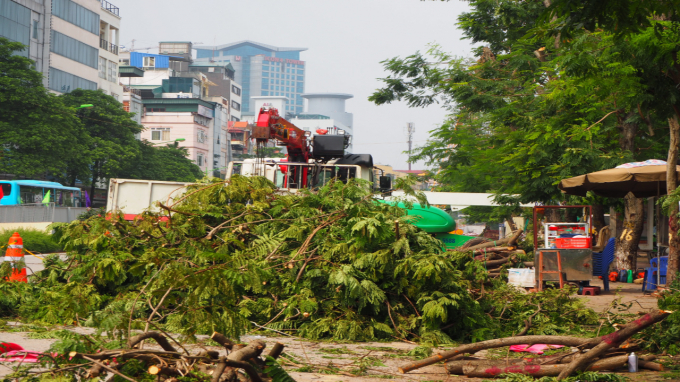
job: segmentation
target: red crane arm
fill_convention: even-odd
[[[274,139],[283,142],[286,146],[290,162],[296,162],[307,163],[311,156],[310,148],[304,131],[282,117],[278,114],[278,110],[274,108],[266,109],[262,108],[259,113],[256,125],[253,129],[252,137],[260,142],[264,142]]]

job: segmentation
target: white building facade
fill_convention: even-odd
[[[306,93],[301,96],[307,100],[306,112],[297,115],[293,118],[290,121],[298,127],[316,134],[318,129],[326,130],[326,134],[343,134],[353,136],[353,114],[346,112],[345,100],[353,98],[353,95],[342,93]],[[346,150],[349,154],[353,152],[353,139],[350,143]]]
[[[35,61],[35,69],[43,74],[45,87],[56,93],[66,93],[77,88],[89,90],[103,89],[110,95],[112,91],[120,97],[123,89],[118,85],[116,65],[110,67],[109,62],[117,63],[117,47],[120,18],[118,8],[104,0],[0,0],[0,36],[27,45],[27,50],[18,53]],[[115,39],[115,47],[108,44],[106,50],[100,48],[103,39],[108,42],[112,35]],[[102,70],[106,75],[106,81],[100,81]],[[103,55],[106,59],[106,66],[100,64]]]

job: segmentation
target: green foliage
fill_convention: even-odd
[[[353,341],[402,338],[433,345],[460,340],[482,340],[515,332],[539,302],[544,310],[535,319],[534,333],[566,333],[589,321],[588,311],[557,291],[525,296],[506,288],[479,296],[475,290],[488,280],[485,268],[465,253],[442,252],[440,243],[433,237],[409,224],[402,208],[373,202],[369,185],[362,181],[348,183],[332,182],[317,191],[279,195],[265,178],[236,177],[226,183],[218,181],[191,185],[187,194],[161,213],[146,212],[130,223],[115,212],[109,219],[96,215],[81,221],[54,226],[55,235],[70,254],[67,262],[51,256],[45,260],[46,269],[35,276],[24,295],[13,289],[4,297],[7,313],[54,324],[82,324],[96,327],[114,338],[126,338],[129,329],[143,328],[150,316],[153,324],[189,337],[218,331],[237,338],[254,322],[279,331],[295,330],[298,335],[314,339],[327,338]],[[394,221],[400,219],[400,238],[395,238]],[[499,305],[507,300],[516,302],[504,309]],[[158,307],[157,314],[151,318],[152,307]],[[550,305],[548,298],[556,298],[557,303]],[[546,320],[555,319],[553,327]]]
[[[34,178],[50,175],[66,185],[74,185],[77,179],[91,185],[93,179],[107,179],[113,177],[176,181],[195,181],[203,176],[199,168],[186,155],[186,151],[175,147],[156,148],[134,137],[142,129],[122,107],[122,103],[100,91],[75,90],[57,97],[43,87],[42,74],[34,69],[32,60],[13,54],[24,49],[23,45],[0,38],[0,101],[0,140],[6,147],[0,157],[0,172]],[[93,104],[93,108],[81,109],[82,104]]]
[[[385,85],[369,98],[377,104],[405,101],[414,108],[440,102],[451,114],[431,135],[431,140],[417,151],[412,160],[424,160],[438,168],[435,176],[443,191],[482,192],[519,195],[519,202],[554,203],[565,199],[555,185],[561,179],[607,168],[629,161],[665,157],[667,142],[663,129],[678,98],[677,68],[672,69],[673,62],[677,62],[678,31],[677,24],[665,21],[649,21],[650,26],[624,41],[607,32],[578,30],[565,42],[545,31],[560,32],[556,25],[586,10],[570,0],[560,0],[560,4],[573,3],[572,15],[562,8],[564,18],[554,23],[540,17],[547,13],[542,1],[520,2],[512,0],[476,0],[470,2],[471,10],[459,17],[458,24],[465,37],[478,44],[474,59],[455,57],[433,45],[426,54],[417,53],[405,58],[393,58],[383,62],[388,76],[382,79]]]
[[[272,382],[296,382],[283,368],[278,362],[277,360],[271,357],[267,357],[265,362],[266,366],[265,371],[270,378]]]
[[[502,336],[509,336],[520,333],[525,327],[527,320],[531,317],[531,326],[526,335],[547,335],[586,334],[590,332],[583,326],[599,324],[599,317],[593,310],[587,309],[582,299],[570,297],[575,294],[574,288],[554,289],[550,288],[540,293],[524,294],[520,293],[514,288],[507,285],[501,285],[489,292],[491,296],[488,300],[494,307],[493,311],[497,314],[498,320],[494,322],[497,328],[491,327],[487,329],[495,329],[502,333]]]
[[[53,239],[52,235],[44,231],[31,228],[19,228],[15,229],[5,229],[0,232],[0,247],[6,247],[10,237],[16,232],[18,232],[23,240],[23,245],[25,249],[35,253],[48,253],[63,252],[63,248],[57,241]]]
[[[142,326],[150,312],[146,299],[160,306],[158,323],[169,330],[189,335],[219,331],[233,337],[243,333],[251,321],[263,323],[275,330],[297,329],[305,337],[350,340],[402,337],[448,342],[452,338],[463,338],[481,323],[465,321],[467,315],[480,316],[479,305],[467,291],[470,285],[454,267],[435,239],[407,223],[400,208],[373,203],[368,185],[363,183],[332,183],[317,191],[288,195],[275,194],[272,185],[263,179],[235,177],[226,186],[222,183],[204,183],[191,187],[185,198],[172,207],[176,213],[144,213],[132,224],[115,215],[109,220],[98,217],[57,227],[57,235],[70,253],[70,271],[66,272],[67,263],[52,258],[37,280],[45,292],[26,297],[22,312],[45,322],[70,323],[78,317],[106,331],[126,331],[132,315],[132,328]],[[402,237],[396,240],[392,222],[403,219]],[[467,324],[441,330],[443,324],[457,318]],[[169,217],[168,223],[161,222],[160,217]]]
[[[122,178],[173,181],[192,182],[202,178],[203,174],[200,168],[191,160],[187,157],[188,153],[185,148],[180,148],[175,144],[170,144],[163,147],[156,147],[146,141],[135,141],[140,151],[140,157],[124,170],[115,176]]]
[[[34,63],[27,58],[14,54],[28,48],[20,44],[0,37],[0,141],[3,145],[3,150],[0,156],[0,173],[22,175],[29,177],[41,176],[47,173],[58,174],[66,171],[68,158],[81,155],[84,149],[79,138],[83,133],[82,127],[75,115],[75,110],[68,107],[56,96],[43,87],[43,74],[34,70]]]
[[[75,109],[84,104],[93,104],[92,108],[78,109],[77,114],[84,128],[85,134],[81,135],[77,141],[87,148],[78,156],[69,158],[69,167],[62,181],[71,185],[75,184],[76,179],[86,179],[92,181],[96,179],[108,180],[125,170],[137,160],[140,154],[139,144],[134,135],[142,131],[142,126],[136,123],[116,99],[99,91],[76,89],[68,93],[59,96],[65,104]]]
[[[670,286],[671,290],[665,293],[659,298],[658,303],[659,309],[673,311],[673,313],[655,327],[646,329],[641,337],[646,339],[645,343],[648,349],[655,352],[659,352],[664,351],[670,354],[675,355],[680,354],[680,274],[678,274]]]

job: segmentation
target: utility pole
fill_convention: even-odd
[[[408,155],[409,159],[408,168],[409,172],[411,169],[411,165],[410,158],[411,160],[412,142],[413,134],[415,131],[415,124],[412,122],[408,122],[410,123],[407,123],[408,146]]]

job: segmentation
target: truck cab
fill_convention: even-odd
[[[372,183],[374,182],[373,162],[371,154],[347,154],[339,158],[335,158],[321,164],[311,159],[308,163],[289,162],[284,158],[259,158],[230,162],[227,171],[226,178],[228,179],[235,174],[246,176],[263,176],[272,182],[281,190],[294,192],[299,189],[304,188],[313,189],[321,187],[332,179],[336,178],[341,181],[345,182],[351,179],[362,179]]]

